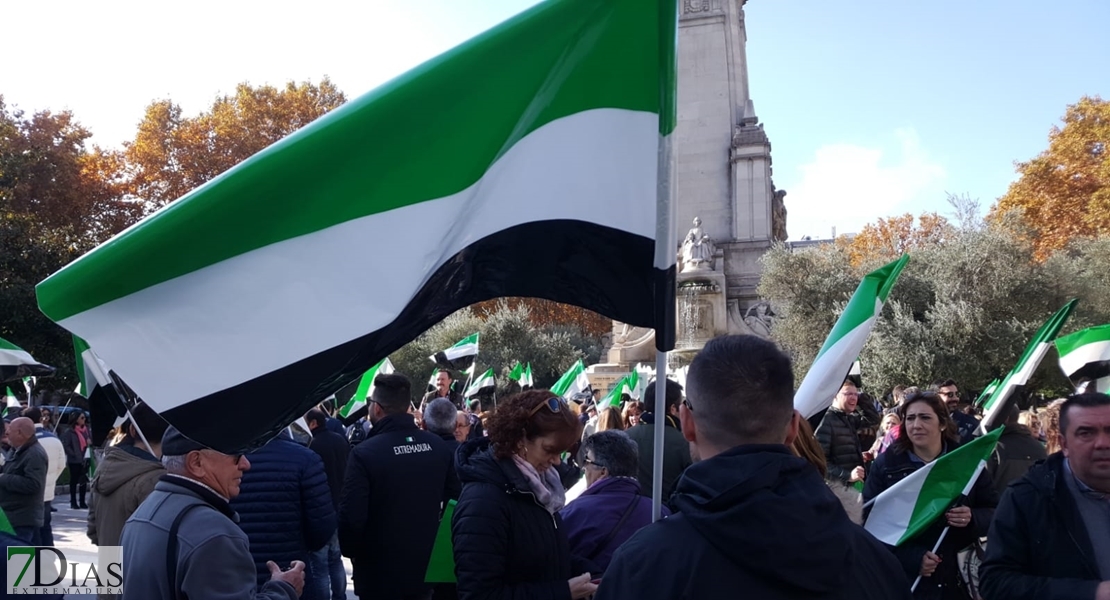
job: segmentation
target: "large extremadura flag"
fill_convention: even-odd
[[[655,327],[673,310],[673,247],[654,248],[657,236],[670,246],[673,230],[656,226],[669,202],[658,202],[661,158],[674,126],[676,4],[674,0],[548,0],[336,110],[188,194],[39,284],[39,306],[48,316],[87,341],[131,388],[188,436],[229,453],[260,442],[434,324],[465,305],[501,296],[537,297],[582,306],[632,325]]]

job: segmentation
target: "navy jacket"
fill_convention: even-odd
[[[308,562],[310,553],[323,547],[337,530],[337,519],[322,461],[317,454],[295,442],[284,433],[246,456],[252,465],[243,475],[239,496],[231,501],[231,508],[239,514],[239,526],[248,538],[260,586],[271,578],[265,562],[272,560],[285,569],[293,559]]]
[[[985,559],[981,568],[980,590],[984,597],[1012,600],[1035,600],[1041,598],[1093,598],[1101,579],[1089,534],[1064,478],[1066,474],[1061,453],[1054,453],[1045,461],[1037,464],[1024,476],[1012,484],[1003,495],[991,525]]]
[[[338,514],[339,501],[351,447],[344,436],[326,427],[318,428],[312,431],[313,437],[308,447],[320,456],[324,467],[335,510]]]
[[[989,474],[984,470],[973,485],[967,504],[971,508],[972,518],[970,525],[963,528],[951,528],[937,551],[942,560],[933,575],[923,579],[913,594],[915,599],[936,599],[952,597],[962,597],[958,591],[960,574],[956,554],[987,533],[998,499]],[[892,447],[877,457],[873,463],[864,487],[863,501],[869,501],[925,464],[911,459],[909,451],[901,452]],[[945,527],[948,521],[941,515],[928,528],[899,546],[890,548],[901,564],[906,575],[911,581],[919,574],[923,557],[926,551],[931,551]],[[948,452],[955,448],[956,444],[950,444]]]
[[[423,593],[431,588],[424,580],[439,522],[442,507],[452,488],[451,464],[453,457],[450,447],[437,435],[418,429],[411,414],[385,416],[372,427],[368,438],[351,450],[340,506],[340,524],[339,539],[342,553],[352,559],[355,594],[361,597],[392,598]]]
[[[586,571],[582,564],[575,564],[573,569],[565,528],[558,513],[553,515],[538,503],[526,480],[512,460],[494,458],[488,437],[464,443],[456,453],[456,468],[463,487],[452,521],[452,534],[459,600],[571,600],[567,580]]]
[[[689,467],[679,482],[673,501],[679,513],[641,529],[615,553],[594,600],[641,600],[645,598],[799,600],[905,600],[910,599],[909,584],[894,557],[874,537],[850,521],[842,506],[815,468],[782,445],[742,445]]]
[[[609,477],[596,482],[560,512],[568,538],[571,553],[590,563],[590,572],[598,576],[606,571],[615,551],[619,547],[641,528],[651,523],[651,499],[641,495],[639,481],[633,477]],[[670,511],[663,505],[662,512],[664,517],[670,516]],[[621,521],[627,510],[628,516]]]

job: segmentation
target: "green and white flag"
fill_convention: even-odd
[[[979,406],[983,405],[997,389],[1001,383],[1001,379],[996,378],[989,383],[981,392],[976,400],[975,404]]]
[[[673,348],[674,327],[673,310],[675,247],[671,183],[676,87],[677,0],[547,0],[331,112],[173,202],[51,276],[36,287],[40,308],[49,318],[88,341],[114,372],[182,433],[221,452],[251,448],[461,307],[498,297],[539,297],[587,308],[632,325],[655,328],[660,350]],[[210,416],[226,410],[252,418],[219,422]],[[389,254],[384,260],[367,252],[367,240]]]
[[[471,369],[479,352],[479,333],[475,333],[457,342],[452,346],[429,357],[431,361],[443,368],[452,369],[456,371],[467,372]]]
[[[54,374],[55,368],[40,363],[31,356],[31,354],[7,340],[0,338],[0,382],[8,382],[31,376],[49,376]]]
[[[863,527],[880,541],[888,545],[897,546],[912,538],[928,527],[948,509],[957,497],[969,494],[976,480],[994,449],[1003,428],[999,428],[940,457],[902,479],[870,501],[872,509]]]
[[[1003,410],[1009,398],[1026,385],[1029,379],[1034,373],[1077,304],[1079,300],[1073,299],[1056,312],[1038,329],[1024,351],[1017,364],[985,401],[983,405],[984,414],[978,430],[980,434],[995,428],[1003,416]]]
[[[522,390],[530,389],[534,387],[534,383],[531,364],[527,363],[519,381]]]
[[[552,387],[551,390],[554,394],[569,400],[589,389],[590,385],[583,362],[578,359],[560,378]]]
[[[866,275],[851,298],[829,335],[795,394],[795,407],[806,419],[828,408],[858,357],[876,321],[891,290],[909,259],[909,254],[902,257]]]
[[[1085,329],[1057,339],[1055,343],[1059,354],[1059,364],[1064,373],[1078,390],[1090,392],[1110,393],[1110,324]]]
[[[523,363],[517,362],[507,376],[510,380],[515,381],[519,381],[522,375],[523,375],[524,365]]]
[[[18,399],[12,391],[11,388],[6,386],[5,404],[7,408],[21,408],[22,406]]]
[[[610,407],[619,407],[621,396],[627,385],[627,375],[619,380],[602,400],[598,401],[597,408],[598,412]]]
[[[490,368],[483,374],[475,378],[465,392],[464,397],[468,399],[475,396],[486,394],[490,394],[494,392],[496,388],[496,381],[493,368]]]
[[[351,398],[339,411],[339,415],[341,419],[348,419],[350,415],[354,414],[367,405],[367,399],[372,395],[374,388],[374,379],[379,375],[393,374],[395,371],[394,367],[389,358],[386,358],[364,373],[354,394]]]

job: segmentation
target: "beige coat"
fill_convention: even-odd
[[[90,492],[87,535],[94,544],[101,546],[119,546],[124,524],[142,502],[153,490],[159,477],[166,472],[160,462],[136,456],[121,447],[111,447],[106,452],[103,460],[98,466],[96,476],[90,487]]]

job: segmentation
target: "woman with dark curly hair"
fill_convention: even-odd
[[[958,502],[919,534],[891,550],[902,564],[909,581],[923,577],[913,594],[914,600],[970,600],[970,596],[961,582],[956,554],[987,533],[998,499],[988,472],[982,471],[967,498]],[[945,404],[936,392],[919,392],[908,397],[899,410],[902,420],[899,434],[888,450],[876,458],[866,479],[862,497],[866,503],[910,474],[956,448],[958,444],[958,428]],[[946,526],[950,528],[939,548],[932,551]]]
[[[451,522],[459,600],[475,598],[557,600],[585,598],[597,590],[588,573],[573,569],[568,543],[558,512],[565,504],[565,491],[557,468],[563,454],[581,438],[582,426],[564,400],[545,390],[530,390],[504,400],[486,423],[488,437],[463,444],[456,453],[456,469],[464,487]]]

